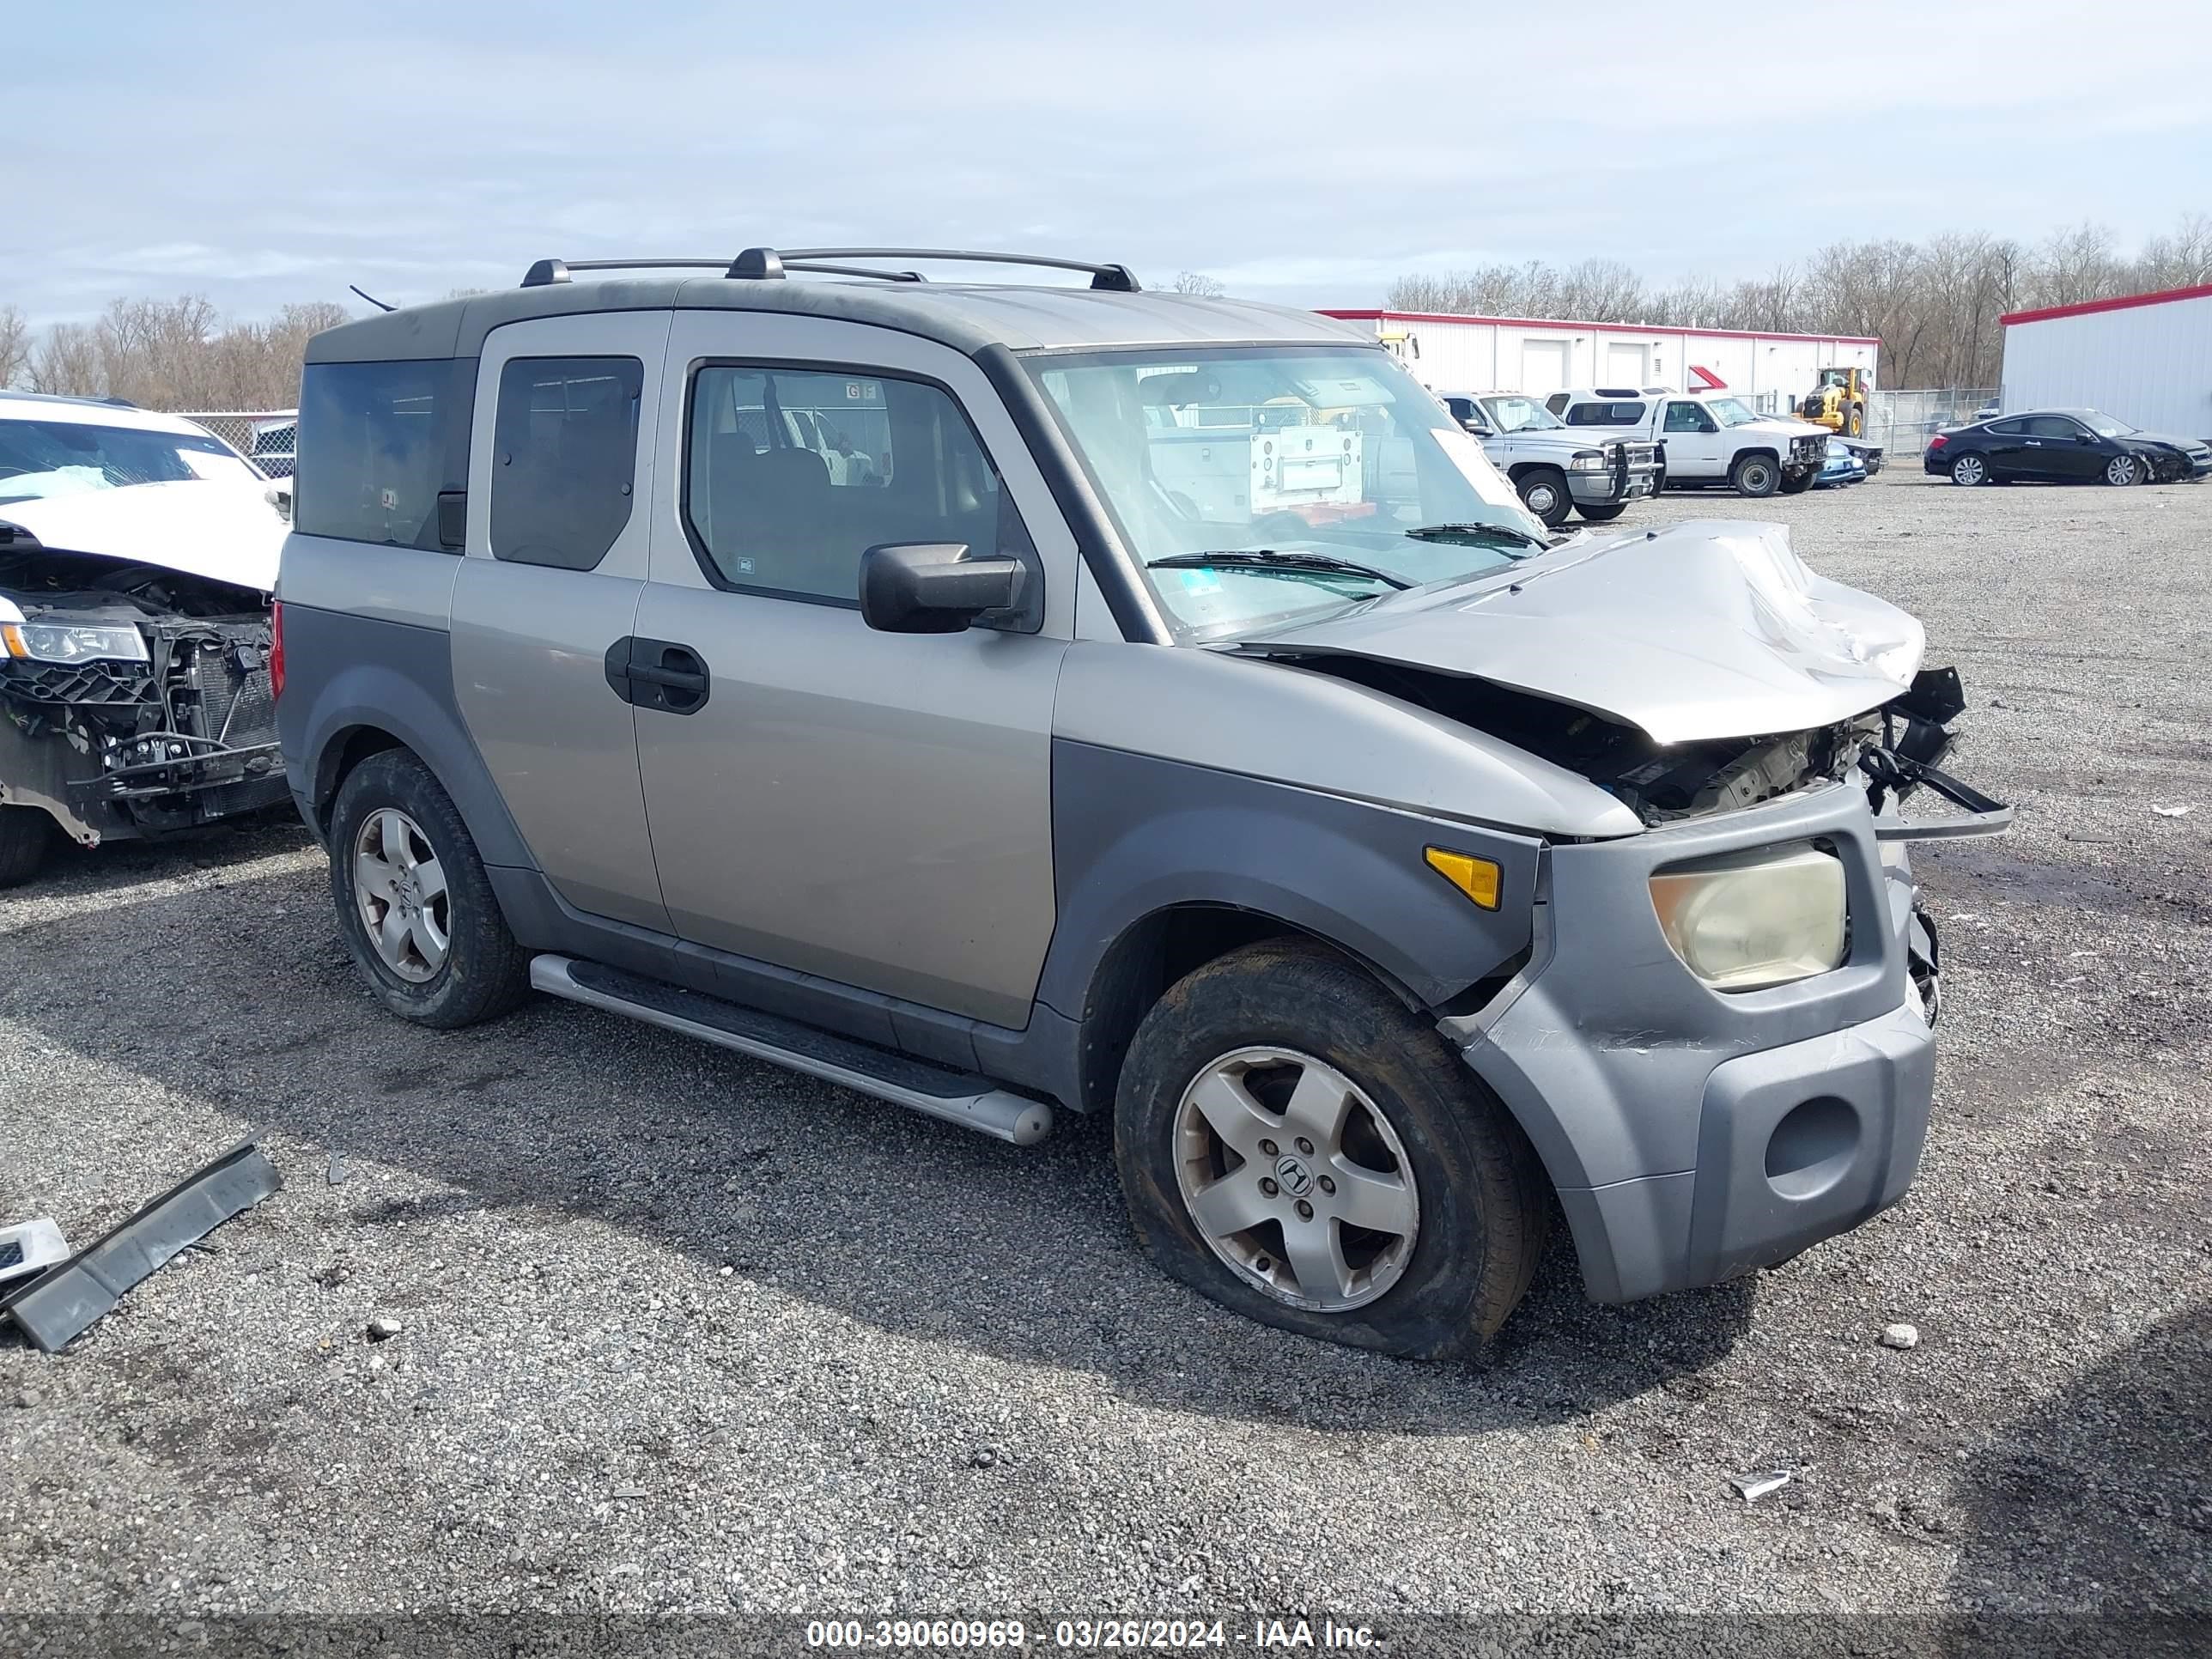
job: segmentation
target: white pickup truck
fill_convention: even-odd
[[[1615,438],[1655,442],[1662,447],[1661,488],[1725,483],[1746,497],[1799,493],[1811,487],[1826,461],[1827,429],[1785,416],[1759,416],[1736,397],[1724,393],[1681,393],[1666,388],[1599,387],[1557,392],[1546,398],[1546,407],[1569,428],[1592,439]]]
[[[1630,501],[1657,494],[1660,460],[1656,445],[1638,440],[1571,430],[1534,399],[1517,393],[1439,393],[1448,410],[1468,433],[1479,439],[1489,459],[1512,482],[1523,503],[1550,528],[1558,529],[1574,511],[1595,523],[1618,519]]]

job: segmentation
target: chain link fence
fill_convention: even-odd
[[[289,477],[293,473],[296,410],[251,411],[179,411],[182,418],[191,420],[252,459],[255,465],[270,478]]]
[[[1980,413],[1986,405],[1994,405],[1999,393],[1992,388],[1945,388],[1941,389],[1873,392],[1868,415],[1866,440],[1882,446],[1887,457],[1921,456],[1934,432],[1988,416]]]

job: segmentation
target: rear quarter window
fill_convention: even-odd
[[[1580,427],[1607,426],[1632,426],[1639,423],[1644,416],[1646,405],[1639,401],[1577,403],[1564,416],[1566,425]]]
[[[440,541],[439,495],[465,490],[476,359],[441,359],[379,362],[308,364],[303,372],[297,430],[293,523],[299,533],[384,545],[454,552]]]
[[[643,368],[641,359],[627,356],[514,359],[503,367],[499,386],[489,490],[489,549],[497,559],[581,570],[598,566],[631,516]]]

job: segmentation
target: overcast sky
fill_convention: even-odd
[[[1923,0],[1910,4],[1728,1],[1209,6],[1124,0],[1103,6],[634,0],[629,3],[111,0],[111,4],[21,8],[8,24],[10,100],[0,173],[9,228],[0,295],[41,323],[91,314],[114,295],[203,293],[237,316],[362,288],[400,302],[516,281],[535,257],[726,253],[746,244],[899,243],[1015,247],[1127,261],[1149,283],[1198,269],[1248,295],[1311,305],[1376,304],[1394,276],[1502,260],[1621,258],[1654,280],[1754,275],[1834,238],[1986,228],[2028,239],[2093,217],[2131,245],[2212,199],[2212,3]]]

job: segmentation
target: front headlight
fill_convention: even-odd
[[[1609,461],[1602,452],[1591,451],[1577,453],[1570,459],[1569,466],[1571,471],[1587,472],[1601,472],[1608,470]]]
[[[1742,991],[1778,985],[1830,970],[1842,960],[1847,934],[1844,870],[1838,858],[1810,846],[1790,853],[1762,849],[1664,870],[1649,878],[1653,902],[1663,932],[1674,952],[1705,982],[1718,990]]]
[[[28,621],[0,623],[0,638],[9,657],[52,664],[70,665],[98,659],[145,662],[150,659],[144,637],[137,628],[126,625],[99,625]]]

